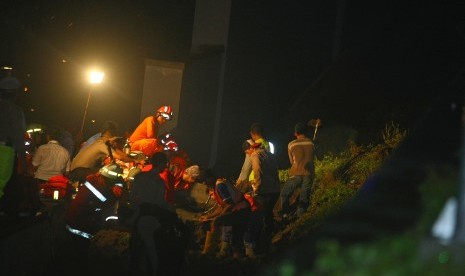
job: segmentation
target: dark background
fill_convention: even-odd
[[[218,159],[217,166],[229,168],[235,173],[240,169],[242,154],[238,149],[247,136],[250,123],[258,121],[265,125],[268,138],[277,144],[281,167],[287,166],[286,145],[292,137],[292,127],[297,122],[319,117],[325,123],[320,133],[337,126],[356,131],[359,142],[370,142],[379,138],[379,133],[387,122],[392,121],[411,129],[433,100],[443,96],[465,62],[464,1],[287,1],[232,1],[227,49]],[[194,62],[190,50],[195,10],[195,1],[180,0],[166,1],[139,1],[14,1],[2,3],[0,12],[2,41],[0,45],[0,64],[14,67],[14,73],[29,90],[20,100],[29,123],[72,125],[79,127],[89,87],[84,76],[86,69],[96,64],[105,68],[105,82],[93,91],[88,117],[97,119],[95,125],[86,127],[88,135],[92,135],[104,120],[111,119],[117,121],[123,129],[133,129],[139,121],[145,58],[179,61],[186,63],[186,73]],[[202,105],[204,101],[186,88],[181,97],[181,106],[189,105],[189,110],[200,112],[212,112],[215,107]],[[200,132],[178,133],[181,141],[198,140],[203,127],[210,123],[196,122]],[[186,152],[194,151],[195,143],[186,144]],[[190,83],[183,83],[183,87],[189,87]]]

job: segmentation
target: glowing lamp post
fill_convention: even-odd
[[[82,140],[85,123],[86,116],[89,104],[92,91],[92,88],[96,85],[100,84],[103,80],[104,76],[104,72],[93,71],[89,73],[89,77],[90,87],[88,94],[86,106],[84,112],[83,118],[79,135],[79,139]]]

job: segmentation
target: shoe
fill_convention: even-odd
[[[252,259],[256,259],[257,257],[255,251],[253,247],[253,245],[247,244],[245,246],[245,254],[247,258]]]

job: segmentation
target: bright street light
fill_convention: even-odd
[[[92,84],[100,84],[103,80],[104,76],[104,72],[92,71],[89,73],[89,82]]]
[[[83,118],[79,135],[78,139],[81,140],[78,142],[82,142],[84,128],[86,116],[90,100],[92,90],[94,86],[99,84],[103,81],[104,75],[104,73],[100,71],[91,71],[89,74],[89,78],[90,88],[88,94],[86,106],[84,112]]]

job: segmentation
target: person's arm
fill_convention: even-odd
[[[43,149],[44,148],[40,147],[35,151],[37,152],[33,155],[31,163],[32,163],[32,165],[33,173],[35,174],[42,162],[43,154]]]
[[[254,175],[254,181],[252,184],[252,186],[254,194],[256,194],[258,190],[259,191],[261,183],[262,177],[262,173],[261,168],[260,159],[257,153],[255,153],[249,157],[251,157],[252,168]]]
[[[146,125],[147,137],[145,138],[153,138],[157,139],[156,135],[157,135],[156,131],[155,122],[155,116],[151,116],[150,118],[146,119]]]
[[[293,156],[290,148],[288,144],[288,155],[291,166],[293,165]]]
[[[203,215],[198,219],[201,221],[205,221],[216,218],[218,216],[223,213],[223,208],[222,206],[218,204],[217,206],[218,207],[214,209],[213,212]]]
[[[236,182],[236,186],[237,185],[245,181],[248,181],[249,176],[252,170],[252,166],[249,155],[247,154],[245,154],[245,158],[241,170],[239,177]]]
[[[125,153],[121,150],[120,149],[116,149],[112,148],[112,150],[113,158],[118,159],[124,162],[135,162],[137,161]]]

